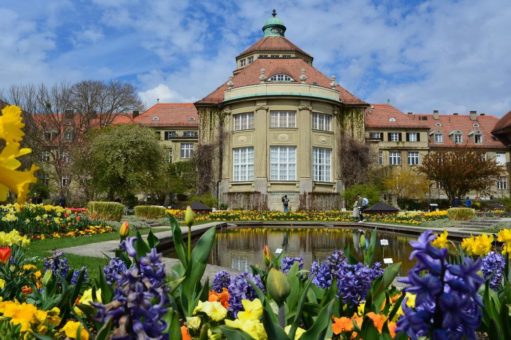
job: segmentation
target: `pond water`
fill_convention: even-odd
[[[363,255],[355,250],[354,243],[360,236],[362,229],[313,227],[289,228],[278,226],[267,226],[263,227],[237,227],[218,230],[215,243],[209,260],[210,264],[231,268],[238,271],[250,271],[250,265],[264,266],[262,249],[267,244],[273,252],[279,248],[283,250],[287,256],[301,256],[304,260],[304,265],[308,270],[314,260],[323,260],[335,250],[343,250],[348,246],[355,251],[356,257],[361,260]],[[414,235],[408,235],[390,232],[378,231],[377,238],[377,245],[375,253],[375,261],[383,262],[383,258],[392,259],[393,263],[402,262],[401,274],[405,275],[408,270],[413,267],[416,261],[409,261],[410,248],[409,241],[418,238]],[[388,245],[383,246],[379,244],[382,239],[387,240]],[[173,257],[172,253],[167,252],[163,255]]]

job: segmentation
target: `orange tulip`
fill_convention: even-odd
[[[24,294],[28,294],[32,293],[32,288],[30,286],[26,285],[22,287],[21,292]]]
[[[386,320],[386,316],[378,314],[373,313],[375,312],[371,312],[366,314],[366,316],[372,320],[374,325],[377,329],[380,334],[382,333],[382,329],[384,324]]]
[[[125,238],[128,235],[129,231],[129,226],[127,221],[123,222],[119,230],[119,235],[120,233],[121,238]]]
[[[271,254],[270,249],[266,244],[263,248],[263,253],[264,261],[267,266],[271,263]]]
[[[353,330],[353,322],[350,318],[344,317],[337,318],[333,317],[334,322],[332,326],[334,335],[338,335],[343,332],[349,332]]]
[[[211,302],[217,301],[221,303],[223,307],[228,308],[229,304],[228,299],[229,301],[229,296],[228,289],[224,287],[221,293],[218,293],[214,291],[209,291],[208,297],[208,301]]]
[[[181,336],[182,340],[192,340],[192,339],[189,333],[188,328],[184,325],[180,327],[181,332]]]
[[[396,322],[389,322],[388,324],[388,328],[391,338],[394,339],[396,334],[396,329],[397,325]]]
[[[0,247],[0,262],[4,264],[8,263],[9,260],[11,255],[11,248],[9,247]]]

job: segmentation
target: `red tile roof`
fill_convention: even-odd
[[[235,72],[232,80],[235,88],[252,85],[260,84],[260,70],[264,67],[266,77],[268,78],[275,74],[284,73],[290,76],[297,82],[301,74],[303,68],[307,77],[306,84],[330,88],[331,79],[320,72],[300,58],[280,59],[257,59],[251,64],[246,67]],[[197,102],[197,104],[218,104],[224,101],[224,93],[227,88],[226,82],[219,87],[214,91],[204,98]],[[354,105],[369,105],[356,97],[338,84],[335,89],[339,91],[341,103]]]
[[[134,119],[136,123],[147,126],[173,126],[194,127],[198,127],[199,123],[199,118],[198,113],[193,103],[159,103],[154,105],[139,116]]]
[[[495,125],[493,131],[494,132],[498,132],[500,131],[509,129],[511,126],[511,111],[510,111],[507,113],[502,117],[501,117]]]
[[[284,37],[278,36],[270,36],[268,37],[264,37],[259,40],[251,46],[239,54],[237,58],[241,57],[252,52],[259,51],[269,51],[267,52],[276,51],[293,51],[298,52],[310,58],[312,62],[313,57],[291,42],[291,41]]]
[[[117,125],[128,124],[132,124],[134,123],[134,119],[132,114],[130,113],[125,113],[127,114],[122,113],[115,116],[112,122],[112,124]]]
[[[367,128],[383,128],[387,129],[398,128],[416,128],[425,129],[429,128],[429,125],[422,121],[416,119],[411,115],[405,114],[390,104],[373,104],[367,111],[365,118],[365,124]]]

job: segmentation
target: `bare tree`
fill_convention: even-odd
[[[71,85],[63,83],[49,87],[44,84],[12,85],[2,100],[19,106],[23,109],[26,126],[26,142],[33,150],[32,161],[39,163],[42,170],[42,176],[56,184],[56,189],[60,195],[64,195],[73,177],[71,169],[71,155],[80,155],[73,150],[83,144],[85,134],[94,127],[103,127],[112,124],[116,117],[120,114],[142,109],[142,104],[132,85],[114,81],[106,83],[99,81],[84,81]]]
[[[367,170],[371,160],[370,161],[369,149],[367,145],[352,138],[351,136],[343,135],[341,138],[339,152],[339,159],[340,161],[342,178],[347,189],[348,188],[353,185],[362,183],[366,181],[368,177]]]

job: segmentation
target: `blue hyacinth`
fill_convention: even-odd
[[[487,282],[489,279],[489,284],[491,288],[497,290],[500,286],[502,282],[503,276],[503,271],[505,267],[505,261],[504,257],[500,254],[493,251],[490,251],[487,256],[483,258],[482,263],[482,270],[484,278]]]
[[[223,290],[223,288],[228,288],[229,285],[231,280],[231,277],[229,273],[225,271],[221,270],[216,273],[211,286],[212,290],[220,294]]]
[[[294,263],[298,263],[298,267],[300,270],[303,269],[303,258],[301,257],[283,257],[281,261],[281,269],[284,273],[288,273],[291,268],[294,264]]]
[[[416,294],[415,307],[410,309],[403,300],[402,307],[404,314],[398,321],[398,331],[406,332],[410,338],[417,339],[422,336],[429,337],[433,339],[475,339],[475,332],[480,323],[482,313],[481,308],[482,304],[481,299],[477,292],[483,280],[477,273],[481,266],[481,260],[474,261],[470,258],[465,258],[462,264],[455,265],[447,263],[447,250],[433,247],[431,243],[437,236],[430,231],[426,231],[420,235],[419,239],[410,243],[413,248],[410,259],[415,258],[417,263],[409,272],[408,277],[401,281],[407,285],[404,291]]]
[[[103,323],[113,321],[114,328],[122,328],[128,325],[129,329],[124,330],[131,335],[125,339],[165,339],[163,333],[167,326],[163,319],[168,309],[168,289],[165,283],[165,268],[161,260],[161,256],[154,247],[148,254],[137,261],[126,271],[122,273],[115,287],[114,296],[111,302],[105,305],[97,303],[93,303],[98,311],[97,320]],[[125,249],[129,255],[133,254],[131,241],[126,240]]]
[[[103,272],[106,280],[108,284],[112,284],[119,281],[121,278],[123,273],[128,270],[126,263],[122,260],[120,258],[114,257],[116,258],[111,258],[108,264],[103,268]]]
[[[69,266],[67,258],[66,259],[61,251],[55,251],[50,257],[46,258],[44,264],[44,268],[51,271],[54,276],[60,276],[66,278],[69,271]]]
[[[81,272],[83,272],[83,281],[81,282],[87,282],[89,279],[88,271],[86,267],[83,267],[79,270],[75,270],[73,273],[71,280],[71,284],[76,285]]]
[[[238,275],[232,277],[228,286],[229,298],[229,305],[228,309],[235,318],[238,312],[242,310],[243,308],[241,301],[244,299],[253,300],[257,298],[257,294],[249,282],[253,282],[260,289],[264,292],[265,288],[259,275],[253,275],[245,272]]]

